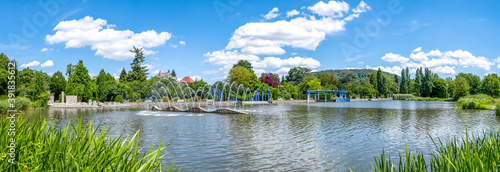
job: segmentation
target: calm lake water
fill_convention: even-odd
[[[491,111],[477,111],[456,109],[453,102],[376,101],[369,102],[260,105],[240,107],[236,109],[247,111],[250,115],[230,115],[160,112],[138,109],[53,109],[42,111],[30,111],[26,117],[41,115],[52,121],[56,118],[55,125],[62,128],[69,120],[74,121],[81,119],[85,122],[94,121],[94,124],[104,126],[111,131],[109,136],[132,135],[140,129],[141,147],[147,148],[153,143],[157,144],[162,140],[164,144],[171,144],[162,153],[166,154],[163,163],[164,169],[173,162],[182,167],[182,171],[256,171],[260,170],[287,171],[347,171],[351,168],[360,169],[361,165],[367,170],[371,168],[373,157],[381,153],[383,148],[392,158],[404,151],[406,141],[410,150],[418,149],[427,154],[434,147],[428,136],[444,138],[464,135],[466,131],[476,133],[499,129],[500,119]]]

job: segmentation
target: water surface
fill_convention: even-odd
[[[171,144],[162,153],[167,154],[163,160],[164,168],[175,161],[185,171],[255,171],[259,170],[298,171],[348,171],[350,167],[359,170],[361,165],[367,169],[371,166],[374,157],[381,153],[383,149],[393,157],[404,151],[406,141],[410,150],[418,149],[426,153],[434,147],[428,136],[444,138],[464,135],[466,131],[476,133],[498,129],[500,119],[494,115],[494,111],[477,111],[456,109],[453,102],[376,101],[365,102],[293,104],[240,106],[235,108],[251,113],[247,115],[231,115],[161,112],[138,109],[53,109],[46,111],[31,111],[27,116],[41,113],[51,121],[57,118],[55,126],[62,127],[70,120],[75,121],[81,119],[85,122],[94,121],[95,125],[105,126],[109,129],[111,136],[132,135],[140,129],[141,147],[148,148],[154,141],[155,145],[161,141],[165,144]]]

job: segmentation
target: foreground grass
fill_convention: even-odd
[[[449,171],[453,172],[460,171],[471,171],[475,172],[490,171],[500,171],[500,131],[484,133],[479,137],[467,133],[465,137],[459,139],[459,138],[448,139],[444,141],[440,139],[436,140],[429,136],[436,148],[430,156],[430,160],[426,162],[424,155],[417,150],[417,151],[413,153],[409,152],[407,148],[404,154],[399,156],[399,160],[395,165],[391,160],[390,155],[387,159],[384,152],[376,158],[375,156],[375,163],[372,167],[373,172],[388,172],[397,171],[401,172],[418,171]]]
[[[40,121],[30,121],[25,119],[21,116],[17,116],[14,123],[11,123],[10,119],[3,116],[0,119],[0,146],[4,151],[0,151],[0,171],[114,171],[162,171],[160,151],[166,147],[161,145],[155,150],[152,150],[153,144],[144,154],[138,153],[141,151],[138,147],[139,136],[138,131],[134,136],[125,138],[119,137],[114,139],[107,137],[107,131],[103,127],[97,135],[97,130],[93,128],[92,123],[83,126],[80,120],[75,126],[69,123],[62,129],[57,129],[53,126],[47,126],[46,120]],[[11,157],[7,149],[11,142],[12,137],[15,139],[15,165],[8,162]],[[15,136],[9,136],[9,130],[15,123]],[[177,171],[181,169],[172,169],[173,163],[166,171]]]

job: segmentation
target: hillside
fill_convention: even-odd
[[[335,70],[324,70],[315,72],[311,72],[314,76],[319,77],[323,72],[327,72],[331,75],[334,74],[338,77],[343,70],[347,70],[357,75],[359,80],[364,80],[368,75],[369,74],[373,72],[375,72],[378,70],[368,69],[339,69]],[[391,75],[395,75],[387,72],[383,72],[383,73]]]

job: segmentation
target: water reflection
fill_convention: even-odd
[[[268,170],[291,171],[346,171],[351,166],[358,170],[361,164],[366,168],[371,166],[374,156],[378,155],[384,147],[386,153],[394,157],[404,150],[405,140],[410,150],[418,149],[428,153],[433,146],[427,135],[444,138],[464,135],[466,130],[476,133],[498,128],[499,120],[492,111],[466,111],[454,108],[454,104],[449,102],[373,101],[369,102],[297,104],[263,105],[247,106],[243,109],[251,115],[231,115],[155,112],[137,109],[74,109],[31,111],[27,116],[38,118],[36,114],[40,114],[52,121],[56,118],[55,126],[63,126],[70,120],[74,121],[81,119],[86,123],[93,121],[98,125],[107,126],[111,136],[131,135],[140,129],[141,147],[148,148],[154,142],[156,146],[160,141],[171,145],[162,152],[167,154],[164,160],[165,166],[175,161],[186,171],[243,171]]]

